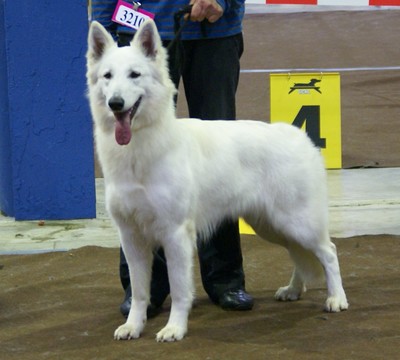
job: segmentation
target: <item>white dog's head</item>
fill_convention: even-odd
[[[167,56],[154,22],[149,20],[142,25],[129,46],[119,48],[109,33],[97,22],[92,23],[89,30],[87,60],[87,78],[91,108],[96,124],[109,131],[115,130],[115,138],[120,145],[125,145],[130,142],[132,130],[145,126],[158,117],[154,116],[157,111],[161,111],[165,102],[173,101],[173,96],[176,90],[169,77],[167,66]]]

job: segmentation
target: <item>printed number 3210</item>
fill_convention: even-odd
[[[125,10],[123,10],[123,14],[121,14],[120,21],[130,25],[134,27],[138,27],[142,24],[145,19],[143,16],[138,15],[138,13],[136,12],[132,12]]]

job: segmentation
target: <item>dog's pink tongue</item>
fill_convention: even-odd
[[[127,113],[115,114],[116,120],[115,134],[115,138],[118,144],[121,145],[128,145],[131,139],[131,130],[130,123],[129,112],[125,112]]]

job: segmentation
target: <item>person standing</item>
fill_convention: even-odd
[[[190,0],[191,10],[180,36],[180,41],[175,41],[174,14],[189,4],[187,0],[167,1],[143,0],[140,5],[144,10],[155,14],[154,20],[164,44],[168,49],[170,75],[177,89],[182,78],[190,117],[211,120],[236,120],[236,104],[235,97],[239,79],[240,67],[240,60],[243,50],[242,21],[244,14],[244,0]],[[234,219],[225,219],[207,242],[198,239],[198,253],[202,280],[204,288],[211,300],[225,310],[251,310],[254,302],[252,297],[246,292],[238,220]],[[128,46],[134,35],[135,30],[115,23],[111,20],[117,0],[92,0],[91,18],[101,23],[113,36],[118,42],[119,46]],[[157,314],[169,292],[168,274],[163,250],[155,251],[151,288],[151,302],[148,309],[148,316],[153,316]],[[125,257],[121,249],[120,264],[120,279],[125,292],[125,298],[120,307],[121,313],[127,317],[131,303],[131,290],[129,272]]]

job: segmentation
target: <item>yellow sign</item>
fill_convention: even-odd
[[[326,167],[330,169],[342,168],[341,143],[340,81],[340,75],[337,73],[298,73],[296,74],[273,74],[270,76],[271,122],[284,122],[289,123],[304,129],[317,146],[321,148],[322,155],[324,156]]]
[[[254,235],[255,233],[252,227],[245,222],[241,217],[239,220],[239,228],[240,234],[247,235]]]

